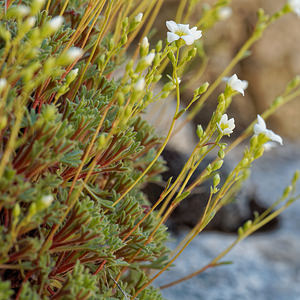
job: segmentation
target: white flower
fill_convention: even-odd
[[[149,54],[145,57],[144,56],[144,60],[147,65],[151,65],[155,57],[155,54],[156,53],[152,52]]]
[[[248,81],[244,80],[242,80],[238,79],[237,75],[235,74],[230,77],[225,77],[224,76],[223,81],[227,82],[228,85],[234,90],[240,93],[244,96],[244,91],[248,86]]]
[[[144,78],[140,78],[135,84],[134,86],[134,90],[138,92],[144,91],[143,90],[145,86],[145,80]]]
[[[68,58],[72,61],[74,61],[83,55],[83,50],[81,48],[75,47],[71,47],[67,52],[67,54]]]
[[[288,3],[292,10],[296,13],[299,18],[300,16],[300,0],[289,0]]]
[[[283,143],[282,138],[278,135],[273,132],[273,131],[266,128],[266,124],[263,118],[259,115],[257,115],[257,122],[254,126],[254,134],[256,135],[263,134],[267,137],[272,141],[277,142],[282,145]]]
[[[135,16],[134,20],[139,23],[141,22],[143,17],[143,13],[139,13],[139,14]]]
[[[221,7],[218,11],[218,16],[220,20],[225,20],[231,17],[232,13],[232,9],[229,7]]]
[[[64,18],[61,16],[57,16],[53,18],[48,22],[48,24],[53,32],[57,31],[62,25],[64,21]]]
[[[220,122],[218,123],[217,124],[218,127],[220,131],[223,135],[230,135],[235,127],[234,120],[234,118],[232,118],[228,120],[228,118],[227,114],[224,114],[221,118]]]
[[[167,27],[170,32],[167,33],[167,41],[170,43],[177,40],[182,39],[187,45],[191,45],[193,44],[195,40],[200,39],[202,35],[202,32],[195,27],[189,29],[189,24],[178,24],[173,21],[167,21],[166,24]]]
[[[47,196],[43,196],[41,200],[42,200],[42,202],[45,207],[49,207],[53,201],[54,199],[52,195],[45,195]]]
[[[147,37],[144,37],[141,44],[141,47],[147,49],[145,48],[149,48],[149,42]]]

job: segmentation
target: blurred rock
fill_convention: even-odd
[[[294,14],[289,14],[276,22],[268,28],[261,39],[251,49],[252,55],[239,63],[231,73],[237,73],[240,78],[250,81],[245,97],[239,95],[235,97],[228,114],[235,117],[237,128],[236,132],[243,129],[255,118],[257,113],[262,113],[278,95],[282,93],[286,85],[295,75],[300,74],[300,37],[299,33],[300,19]],[[207,71],[198,83],[183,94],[183,98],[187,100],[191,98],[192,90],[198,87],[205,81],[213,82],[224,69],[251,34],[257,19],[256,12],[261,6],[269,14],[273,13],[285,4],[287,0],[242,0],[232,0],[233,16],[228,20],[220,22],[202,36],[209,59]],[[300,103],[299,98],[283,107],[270,118],[269,127],[280,134],[291,139],[299,140],[300,134]],[[167,0],[156,25],[160,38],[164,39],[166,34],[165,21],[174,18],[179,0]],[[216,105],[217,96],[225,88],[223,83],[210,98],[202,111],[196,118],[196,123],[207,124]],[[193,64],[193,70],[183,78],[183,87],[193,76],[200,66]],[[202,0],[195,10],[192,19],[197,20],[201,14]],[[209,0],[205,3],[214,3],[217,1]]]

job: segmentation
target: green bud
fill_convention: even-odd
[[[188,60],[192,59],[197,53],[197,48],[194,47],[193,49],[189,50],[188,55]]]
[[[202,94],[206,92],[209,86],[209,84],[210,83],[206,82],[200,86],[196,91],[197,91],[197,95],[198,95]]]
[[[294,174],[292,181],[292,185],[295,185],[297,182],[300,176],[300,172],[298,169]]]
[[[289,186],[287,186],[284,190],[282,197],[285,198],[289,197],[288,196],[291,192],[293,188],[290,184]]]
[[[159,40],[156,45],[155,49],[157,53],[161,51],[162,49],[162,45],[163,45],[161,40]]]
[[[106,138],[107,134],[101,134],[98,139],[98,144],[97,142],[98,146],[97,144],[97,150],[99,150],[104,149],[107,143],[106,142]]]
[[[222,159],[225,157],[225,153],[221,148],[218,152],[218,157]]]
[[[14,207],[12,212],[13,218],[17,219],[19,216],[21,212],[20,206],[17,202]]]
[[[213,179],[213,186],[215,187],[219,185],[220,181],[220,175],[218,174],[216,174]]]
[[[165,84],[162,90],[163,92],[167,92],[165,91],[169,92],[176,88],[176,87],[173,82],[169,82]]]
[[[168,97],[170,93],[171,92],[164,92],[161,94],[161,98],[164,99]]]
[[[7,123],[7,117],[8,116],[4,115],[0,118],[0,131],[6,127]]]
[[[75,79],[78,75],[78,73],[79,69],[77,68],[72,70],[71,70],[67,76],[66,77],[66,84],[68,85],[75,80]]]
[[[246,222],[243,226],[244,231],[246,231],[252,226],[252,222],[253,221],[250,220],[246,221]]]
[[[155,76],[154,77],[152,81],[154,83],[158,82],[161,78],[163,76],[159,74]]]
[[[31,205],[30,205],[27,217],[28,218],[30,219],[32,216],[36,214],[37,210],[37,208],[36,203],[31,203]]]
[[[242,227],[239,227],[238,230],[238,235],[239,237],[243,235],[244,233],[244,231]]]
[[[171,51],[169,51],[167,55],[167,56],[173,65],[177,64],[176,63],[176,59],[174,53]]]
[[[204,132],[202,126],[199,124],[198,123],[196,133],[199,139],[201,139],[202,135],[203,137]]]
[[[206,169],[209,175],[212,171],[212,167],[211,164],[208,164],[206,168]]]
[[[219,160],[217,161],[213,164],[212,171],[214,171],[219,170],[222,166],[224,161],[223,160]]]
[[[254,155],[254,159],[256,159],[262,156],[264,152],[264,147],[263,147],[259,148],[259,149],[255,151]]]

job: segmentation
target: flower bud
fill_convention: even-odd
[[[197,128],[196,133],[199,139],[201,139],[203,135],[204,132],[202,127],[199,123],[199,125],[197,125]]]
[[[142,57],[148,54],[149,48],[149,42],[147,37],[144,37],[140,46],[140,56]]]
[[[218,11],[218,18],[221,20],[226,20],[231,17],[232,13],[232,9],[229,7],[221,7]]]
[[[156,52],[160,52],[162,49],[162,42],[163,41],[159,40],[156,45],[156,49],[155,47]]]
[[[58,56],[57,63],[60,65],[67,65],[72,63],[78,59],[83,55],[83,50],[80,48],[74,47],[72,47],[69,49],[59,57]]]
[[[0,94],[2,92],[7,85],[7,80],[4,78],[0,78]]]
[[[144,78],[140,78],[135,84],[134,86],[134,90],[138,92],[144,91],[143,90],[145,86],[145,80]]]
[[[17,202],[14,207],[12,212],[13,218],[18,218],[21,212],[20,206]]]
[[[50,206],[54,199],[52,195],[45,195],[47,196],[43,196],[41,200],[41,202],[44,208],[46,208]]]
[[[71,70],[67,76],[66,77],[66,84],[69,85],[72,81],[76,80],[75,79],[78,75],[78,73],[79,69],[77,68],[72,70]]]
[[[216,174],[213,179],[213,186],[215,187],[219,185],[220,181],[220,175],[218,174]]]
[[[216,161],[213,165],[212,170],[213,171],[219,170],[222,166],[223,164],[223,160],[218,160],[220,161]]]
[[[62,16],[57,16],[53,18],[45,24],[43,29],[42,31],[42,35],[45,36],[51,35],[58,31],[61,26],[63,25],[64,19]]]
[[[141,22],[143,17],[143,13],[139,13],[139,14],[135,16],[134,20],[138,23],[140,23]]]
[[[197,95],[198,95],[202,94],[206,92],[209,86],[209,84],[210,83],[206,82],[200,86],[197,90]]]
[[[100,150],[104,148],[106,144],[106,136],[108,135],[104,134],[101,134],[98,139],[97,151],[98,150]]]

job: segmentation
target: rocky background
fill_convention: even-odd
[[[163,291],[165,297],[172,300],[183,299],[194,300],[198,299],[221,300],[241,299],[274,300],[300,300],[300,200],[293,205],[267,228],[244,241],[233,250],[225,259],[235,264],[211,269],[190,280]],[[205,265],[229,245],[235,238],[234,232],[252,213],[253,209],[264,209],[277,199],[291,179],[294,171],[300,168],[300,99],[297,99],[283,107],[267,121],[267,126],[284,137],[284,146],[269,151],[255,163],[251,177],[244,186],[235,204],[223,210],[210,225],[209,229],[214,231],[205,232],[195,239],[179,259],[174,267],[157,280],[156,286],[165,284],[189,274]],[[228,113],[236,119],[236,135],[240,132],[271,104],[274,98],[282,93],[287,83],[300,72],[300,18],[290,13],[271,26],[260,40],[251,48],[251,56],[240,62],[232,72],[238,74],[239,78],[248,80],[249,85],[244,97],[240,95],[235,97]],[[210,59],[204,76],[193,88],[182,93],[182,100],[191,99],[192,90],[206,81],[213,82],[224,69],[251,34],[256,22],[256,11],[261,7],[270,14],[281,8],[287,0],[232,0],[233,16],[228,20],[220,22],[203,35],[204,47]],[[217,96],[225,86],[221,86],[210,98],[204,108],[195,119],[194,125],[190,124],[171,141],[171,152],[163,153],[169,164],[170,170],[165,176],[176,175],[177,170],[172,167],[181,165],[191,151],[195,142],[194,135],[196,124],[200,123],[205,126],[215,108]],[[183,237],[185,232],[197,221],[197,212],[201,213],[201,197],[205,199],[205,189],[198,189],[175,214],[169,225],[173,231],[173,241],[169,245],[174,248]],[[173,105],[171,100],[163,106],[160,104],[144,117],[154,122],[163,135],[169,123],[168,116],[172,115]],[[164,38],[166,32],[165,21],[174,18],[179,0],[167,0],[156,25],[159,29],[156,38]],[[243,150],[239,148],[230,154],[222,171],[223,176],[234,166]],[[194,16],[199,17],[203,3],[212,3],[216,1],[206,0],[200,2]],[[197,66],[182,80],[182,86],[192,78]],[[160,187],[152,186],[149,193],[156,198],[154,191],[158,193]]]
[[[229,111],[231,115],[235,117],[238,128],[243,129],[255,118],[257,113],[262,113],[278,95],[282,93],[286,85],[292,78],[300,73],[300,19],[294,14],[288,14],[280,19],[266,30],[261,40],[257,42],[251,49],[251,56],[240,62],[231,73],[237,73],[239,78],[250,81],[245,97],[236,96]],[[263,8],[267,14],[272,14],[285,4],[287,0],[233,0],[231,6],[233,13],[229,19],[218,23],[212,28],[205,32],[202,38],[209,59],[207,70],[202,78],[193,88],[197,88],[205,81],[212,82],[225,68],[246,40],[250,37],[257,19],[256,13],[259,8]],[[278,133],[292,140],[300,140],[300,103],[299,99],[283,107],[270,118],[270,126]],[[158,30],[155,38],[164,38],[166,33],[165,20],[173,19],[176,14],[178,0],[166,0],[156,26]],[[221,86],[209,99],[205,107],[196,119],[196,123],[206,124],[215,108],[217,96],[225,87]],[[215,3],[215,0],[200,1],[198,6],[193,15],[195,22],[200,18],[203,3]],[[192,89],[183,93],[183,99],[191,99]],[[193,77],[193,71],[183,79],[182,85]],[[199,67],[194,66],[195,73]]]

